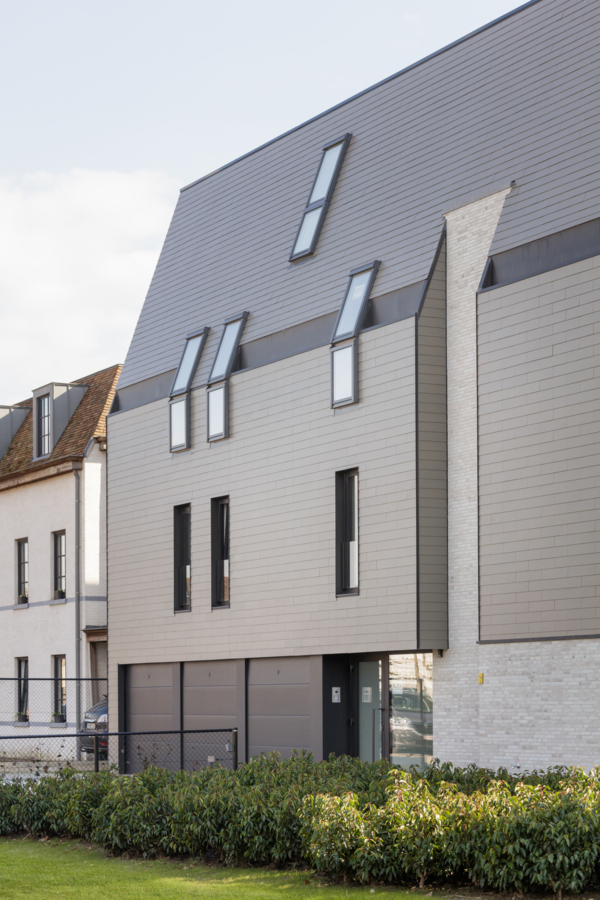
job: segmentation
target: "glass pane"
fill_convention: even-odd
[[[219,379],[224,376],[229,365],[232,352],[236,343],[239,332],[242,323],[242,319],[237,321],[230,323],[225,327],[224,333],[211,375],[211,380]]]
[[[333,377],[333,402],[335,403],[353,398],[353,370],[354,346],[348,346],[341,349],[332,351]]]
[[[348,478],[349,508],[351,530],[348,551],[348,588],[353,589],[358,588],[358,475],[353,475]]]
[[[359,756],[361,760],[371,762],[380,759],[382,754],[381,704],[381,661],[376,659],[371,661],[360,661],[358,665],[359,699]]]
[[[389,661],[390,745],[390,757],[392,764],[406,768],[412,765],[424,766],[432,762],[433,754],[433,738],[432,727],[433,705],[433,666],[431,653],[390,655]]]
[[[224,387],[208,392],[208,409],[209,431],[209,437],[219,436],[224,434],[224,406],[225,392]]]
[[[187,399],[184,399],[171,404],[170,408],[171,422],[171,448],[181,447],[186,445],[186,407]]]
[[[371,272],[370,270],[353,276],[343,309],[336,331],[335,338],[347,334],[354,334],[358,318]]]
[[[201,341],[201,335],[192,338],[187,341],[179,369],[173,389],[173,393],[187,389],[190,378],[191,377],[196,355]]]
[[[331,181],[343,144],[343,142],[328,149],[323,157],[318,174],[309,202],[312,203],[325,198],[327,194]]]
[[[305,214],[303,220],[293,251],[293,255],[309,250],[320,218],[322,208],[318,208]]]

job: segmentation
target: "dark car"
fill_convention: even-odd
[[[106,696],[89,709],[84,715],[83,728],[83,733],[79,739],[79,749],[84,754],[93,754],[94,750],[94,733],[99,735],[97,740],[99,759],[107,759],[108,739],[100,735],[108,730],[108,704]]]

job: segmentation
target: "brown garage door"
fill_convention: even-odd
[[[249,757],[276,750],[285,758],[291,756],[293,749],[309,749],[311,744],[310,689],[310,657],[251,659],[248,672],[248,747]]]

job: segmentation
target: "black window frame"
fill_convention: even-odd
[[[230,579],[231,574],[230,557],[230,496],[224,496],[211,499],[211,556],[212,560],[211,597],[211,609],[229,608],[231,596]]]
[[[17,605],[26,605],[29,601],[29,543],[28,538],[17,539]],[[24,560],[23,556],[27,557]]]
[[[53,595],[54,599],[66,599],[66,530],[53,532]]]
[[[67,719],[67,692],[66,669],[66,656],[63,654],[53,655],[52,661],[53,663],[53,686],[52,709],[52,718],[65,723]]]
[[[29,719],[29,710],[28,706],[29,698],[28,692],[29,684],[29,680],[28,665],[29,661],[28,657],[16,658],[17,666],[17,695],[16,699],[17,707],[17,715],[19,718],[25,716]]]
[[[335,189],[352,134],[346,132],[343,136],[335,138],[323,146],[320,159],[308,195],[308,199],[301,216],[299,225],[295,234],[289,258],[289,262],[308,257],[314,254]],[[310,201],[315,186],[327,151],[338,144],[343,144],[325,197],[312,203]],[[308,213],[317,209],[322,210],[309,247],[296,253],[294,252],[305,217]]]
[[[209,386],[227,380],[230,376],[233,369],[241,340],[246,324],[250,314],[247,310],[239,314],[227,318],[224,322],[219,341],[213,360],[209,376],[207,383]],[[214,376],[214,368],[220,352],[221,346],[227,330],[227,326],[239,321],[241,322],[236,339],[231,351],[227,366],[221,374]]]
[[[50,454],[51,450],[51,401],[50,392],[36,397],[37,447],[36,445],[36,458],[44,457]],[[47,401],[47,413],[44,413],[43,409],[44,401]],[[47,430],[42,426],[47,423]]]
[[[191,386],[197,370],[206,342],[210,329],[207,325],[186,335],[185,343],[172,384],[169,396],[169,445],[171,453],[177,453],[189,449],[191,445]],[[201,337],[186,383],[180,387],[176,389],[179,374],[188,348],[189,341]],[[173,432],[172,407],[176,404],[184,404],[184,417],[185,427],[184,442],[175,444],[173,440]]]
[[[336,514],[335,518],[336,526],[336,596],[358,595],[360,591],[360,564],[359,493],[359,469],[357,467],[336,472]],[[357,585],[353,587],[349,586],[350,577],[350,562],[349,545],[352,540],[351,534],[356,527],[357,560],[356,564],[357,568],[356,577]],[[356,487],[351,502],[349,502],[349,477],[356,477]],[[357,504],[354,510],[354,502]]]
[[[207,434],[207,441],[209,443],[222,440],[229,437],[229,380],[222,382],[218,382],[207,387],[206,396]],[[223,423],[224,427],[222,433],[211,434],[210,425],[210,393],[223,389]]]
[[[174,506],[174,538],[173,542],[174,560],[174,612],[191,611],[192,596],[191,591],[191,503]]]
[[[363,327],[368,312],[371,292],[381,264],[381,260],[375,260],[371,262],[354,268],[348,273],[348,279],[342,303],[338,312],[332,334],[331,345],[336,344],[358,336]],[[345,332],[339,335],[336,334],[338,326],[342,318],[345,307],[354,277],[370,270],[370,276],[366,286],[359,313],[356,319],[354,327],[351,331]]]
[[[358,362],[359,344],[358,337],[352,340],[334,344],[330,348],[330,384],[331,406],[334,409],[358,403],[359,401],[359,367]],[[349,398],[335,399],[334,384],[334,354],[349,347],[352,349],[352,393]]]

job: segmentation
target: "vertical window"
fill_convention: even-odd
[[[230,600],[230,563],[229,540],[230,529],[229,518],[229,497],[223,497],[212,500],[211,518],[212,558],[212,608],[229,606]]]
[[[359,585],[359,540],[358,517],[358,469],[336,473],[336,542],[337,546],[336,561],[336,594],[353,594],[358,593]]]
[[[37,456],[40,457],[50,453],[50,395],[46,394],[37,398]]]
[[[351,271],[343,301],[333,331],[331,347],[331,406],[335,407],[358,402],[358,337],[366,317],[371,289],[380,265],[379,260]]]
[[[291,261],[314,253],[318,240],[331,200],[351,135],[347,134],[341,138],[327,144],[323,149],[318,168],[298,230],[290,257]]]
[[[62,532],[57,532],[53,534],[53,563],[54,599],[62,599],[66,597],[66,535],[64,531]]]
[[[53,704],[52,717],[54,721],[66,722],[66,657],[62,655],[53,656]]]
[[[18,604],[26,604],[29,600],[28,591],[29,593],[29,564],[28,543],[27,539],[17,541],[17,600]]]
[[[29,700],[28,689],[28,658],[17,658],[17,721],[27,721],[29,717],[29,709],[28,704]]]
[[[213,363],[208,381],[207,406],[207,437],[208,441],[220,440],[229,436],[229,378],[233,369],[241,338],[249,313],[244,313],[225,322],[224,327]]]
[[[190,394],[191,386],[207,337],[209,330],[206,326],[202,331],[188,335],[170,393],[169,410],[170,438],[170,448],[173,453],[190,447]]]
[[[190,504],[174,507],[174,610],[191,610],[191,509]]]

